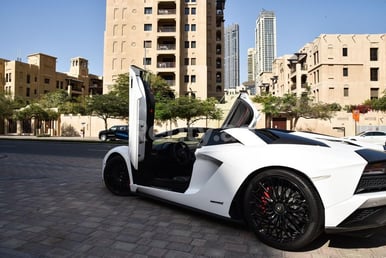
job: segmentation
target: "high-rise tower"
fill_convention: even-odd
[[[224,67],[224,75],[225,89],[233,89],[240,85],[240,71],[239,48],[239,24],[233,24],[226,27],[225,32],[224,44],[225,48]]]
[[[255,73],[256,82],[260,81],[259,78],[262,73],[268,72],[272,72],[272,63],[276,56],[276,18],[274,12],[270,11],[262,10],[259,16],[256,21],[255,36],[256,65],[256,75]]]

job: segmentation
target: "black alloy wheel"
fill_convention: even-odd
[[[248,224],[253,230],[261,241],[273,247],[284,250],[298,250],[307,246],[321,234],[324,226],[324,209],[319,195],[311,184],[300,176],[291,171],[280,169],[271,169],[258,174],[252,179],[246,190],[244,202],[244,212],[245,218]]]
[[[105,184],[110,191],[116,195],[122,196],[126,196],[131,195],[130,186],[130,180],[126,163],[122,157],[117,155],[111,157],[107,160],[103,175]]]

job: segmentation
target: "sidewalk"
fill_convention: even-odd
[[[14,135],[0,135],[0,141],[1,139],[14,140],[47,140],[66,141],[101,141],[97,138],[99,137],[84,137],[76,136],[72,137],[56,136],[32,136]]]

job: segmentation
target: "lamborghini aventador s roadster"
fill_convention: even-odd
[[[308,245],[324,232],[351,231],[380,227],[386,224],[386,153],[381,150],[372,149],[350,141],[308,133],[270,129],[258,129],[254,126],[260,114],[246,93],[241,93],[233,105],[221,128],[194,128],[191,135],[203,134],[195,145],[191,139],[187,142],[169,137],[174,132],[153,135],[154,111],[154,100],[145,71],[132,65],[130,72],[129,145],[112,148],[104,157],[102,172],[104,183],[111,192],[117,195],[139,195],[153,198],[225,218],[241,221],[254,231],[261,241],[275,248],[286,250],[297,250]],[[188,130],[176,128],[175,132]]]

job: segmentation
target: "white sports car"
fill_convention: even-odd
[[[132,65],[130,69],[130,84],[129,145],[112,148],[104,157],[102,173],[105,185],[113,193],[119,195],[142,195],[229,219],[243,221],[253,230],[261,241],[276,248],[286,250],[298,250],[308,245],[323,232],[350,231],[373,228],[386,225],[386,153],[380,150],[371,149],[346,140],[309,133],[303,133],[271,129],[255,129],[255,123],[259,114],[246,93],[240,94],[221,128],[207,130],[197,145],[187,144],[182,141],[172,140],[169,135],[163,141],[153,134],[154,110],[154,101],[144,71]]]

